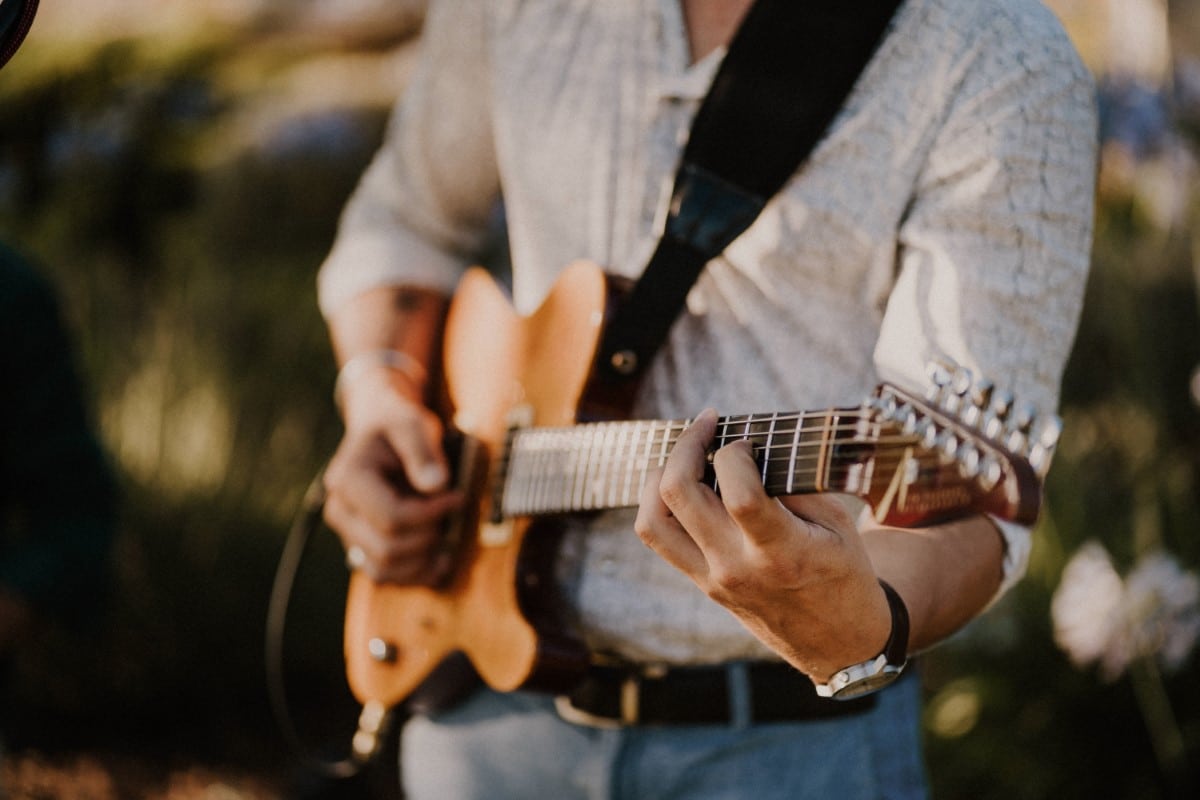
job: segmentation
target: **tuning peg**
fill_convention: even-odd
[[[958,368],[953,373],[950,386],[956,395],[965,396],[971,388],[974,382],[974,376],[971,370],[966,368]]]
[[[1049,470],[1052,458],[1061,434],[1062,422],[1056,415],[1042,422],[1039,432],[1029,454],[1029,461],[1040,478],[1045,478]]]
[[[997,439],[1003,435],[1006,421],[1012,408],[1013,400],[1012,394],[1006,390],[993,391],[984,429],[984,433],[990,438]]]
[[[878,408],[880,416],[886,421],[891,421],[895,420],[898,407],[897,401],[894,395],[887,393],[879,399]]]
[[[950,384],[952,379],[952,371],[955,365],[951,362],[938,359],[927,362],[926,369],[927,375],[932,383],[940,389]]]
[[[965,441],[960,445],[956,454],[956,458],[960,474],[965,478],[972,479],[979,475],[981,467],[981,457],[978,449],[971,441]]]
[[[915,433],[921,437],[921,445],[927,450],[931,451],[936,449],[938,438],[940,434],[940,429],[936,424],[927,418],[922,418],[918,423],[916,427]]]
[[[1048,449],[1054,449],[1057,445],[1062,433],[1063,425],[1061,418],[1057,416],[1052,415],[1042,421],[1040,427],[1037,439],[1037,443]]]
[[[1030,403],[1021,403],[1012,406],[1011,411],[1007,420],[1005,442],[1006,447],[1013,453],[1027,455],[1030,447],[1030,434],[1036,415],[1036,408]]]
[[[1003,476],[1003,468],[997,459],[993,456],[989,454],[984,456],[980,465],[980,469],[976,480],[985,491],[989,491],[997,485],[1001,480]]]
[[[1011,430],[1004,442],[1005,447],[1011,452],[1018,455],[1029,456],[1029,440],[1027,434],[1020,430]]]
[[[1006,419],[1011,411],[1014,400],[1012,393],[1006,390],[993,391],[991,406],[992,413],[1000,419]]]
[[[970,392],[970,398],[972,403],[981,410],[986,410],[990,402],[995,389],[994,383],[989,379],[980,377],[972,386]]]
[[[964,423],[970,427],[979,428],[986,415],[994,388],[994,384],[989,380],[981,378],[972,384],[965,399],[968,401],[966,409],[961,414]]]
[[[954,462],[956,458],[959,445],[958,439],[951,431],[943,430],[937,436],[935,442],[936,451],[939,459],[942,463],[948,464]]]
[[[1032,403],[1025,402],[1016,406],[1012,419],[1015,429],[1020,431],[1028,435],[1032,428],[1037,415],[1037,409]]]

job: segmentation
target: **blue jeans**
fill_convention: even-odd
[[[552,698],[539,694],[479,692],[448,712],[411,719],[404,729],[401,745],[401,768],[408,800],[630,800],[646,798],[657,800],[764,800],[924,798],[927,794],[919,731],[920,686],[915,677],[907,676],[879,694],[876,708],[862,714],[829,720],[751,725],[747,727],[715,726],[644,727],[599,729],[566,722],[556,714]]]

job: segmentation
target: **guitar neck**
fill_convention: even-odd
[[[498,461],[493,508],[503,517],[592,511],[637,506],[649,471],[664,464],[677,439],[691,420],[659,420],[587,423],[568,427],[513,429],[504,456]],[[809,413],[780,413],[724,417],[718,420],[712,450],[740,439],[752,442],[765,490],[771,495],[800,494],[832,490],[852,491],[867,478],[865,451],[876,452],[880,436],[868,430],[871,424],[863,409],[851,408]],[[719,487],[710,475],[711,486],[719,492]]]

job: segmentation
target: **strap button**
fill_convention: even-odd
[[[637,370],[638,364],[637,354],[633,351],[628,349],[624,349],[616,352],[611,356],[610,363],[614,371],[622,375],[627,376],[631,375]]]

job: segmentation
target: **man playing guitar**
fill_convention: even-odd
[[[832,493],[767,492],[761,438],[722,436],[714,413],[823,408],[857,402],[883,380],[923,395],[930,360],[951,361],[1008,386],[1043,412],[1052,411],[1078,316],[1090,245],[1095,123],[1090,80],[1053,16],[1035,0],[906,0],[818,149],[744,234],[706,267],[631,403],[631,419],[696,416],[638,481],[637,512],[616,507],[567,519],[551,570],[558,597],[589,651],[588,691],[478,690],[458,706],[414,717],[403,734],[403,776],[409,797],[923,797],[917,681],[895,678],[906,654],[928,648],[963,626],[1021,576],[1029,548],[1029,526],[976,512],[911,528],[885,524]],[[636,278],[656,240],[664,195],[691,118],[751,0],[434,0],[428,13],[419,68],[396,111],[387,139],[346,210],[337,241],[320,274],[320,298],[342,371],[337,386],[347,432],[326,474],[326,518],[342,538],[357,576],[378,587],[418,587],[435,594],[457,583],[461,567],[444,542],[444,520],[474,501],[457,481],[442,443],[449,427],[496,429],[469,397],[528,393],[579,368],[567,341],[599,321],[578,312],[559,282],[566,264],[584,257],[617,275]],[[445,316],[463,267],[486,248],[502,191],[512,258],[515,318],[554,319],[530,341],[501,332],[509,325],[475,309]],[[535,362],[521,386],[483,377],[517,349]],[[372,637],[382,663],[409,658],[406,649]],[[449,343],[465,325],[479,329],[469,347]],[[561,425],[554,403],[542,403],[537,413]],[[458,388],[447,419],[443,391]],[[416,612],[414,626],[440,624]]]

